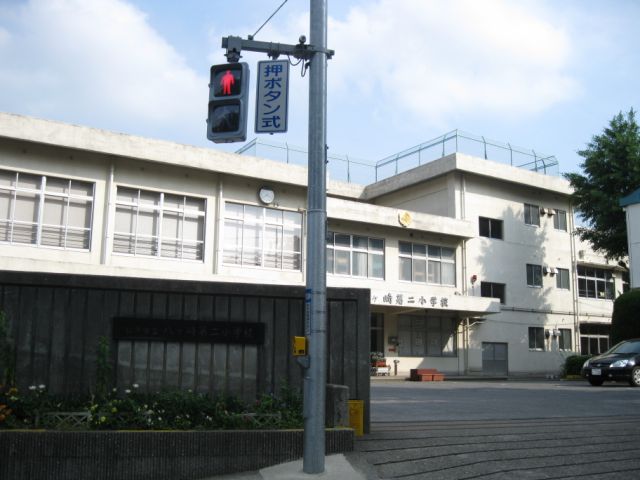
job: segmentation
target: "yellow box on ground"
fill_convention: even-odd
[[[350,427],[354,429],[356,436],[362,436],[364,433],[363,425],[364,425],[364,400],[348,400],[349,412],[349,417]]]

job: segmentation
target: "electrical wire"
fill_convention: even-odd
[[[275,16],[282,7],[286,4],[288,0],[284,0],[283,2],[272,14],[258,29],[253,35],[249,36],[249,39],[253,39],[266,24]]]

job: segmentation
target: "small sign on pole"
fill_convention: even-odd
[[[255,133],[282,133],[287,131],[289,62],[288,60],[276,60],[274,61],[262,61],[258,62],[258,75],[256,101]]]

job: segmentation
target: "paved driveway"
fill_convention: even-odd
[[[380,478],[397,478],[437,480],[468,479],[640,479],[640,460],[636,454],[640,431],[640,390],[616,384],[596,388],[582,382],[534,381],[420,383],[373,380],[372,385],[372,432],[358,441],[356,447],[372,467],[372,473]]]

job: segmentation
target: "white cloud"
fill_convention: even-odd
[[[510,116],[527,115],[541,111],[572,97],[579,86],[568,72],[572,49],[570,38],[537,3],[522,2],[461,0],[453,2],[437,0],[381,0],[351,9],[345,20],[330,20],[329,47],[336,49],[336,55],[330,64],[330,92],[353,102],[368,102],[374,115],[383,119],[386,113],[382,107],[394,104],[426,124],[439,127],[455,114],[483,112]]]
[[[121,0],[31,0],[8,15],[4,15],[6,34],[0,36],[0,56],[4,59],[0,76],[0,86],[4,89],[0,109],[52,118],[77,118],[85,124],[141,132],[150,130],[149,126],[166,124],[168,128],[182,128],[181,124],[196,121],[204,136],[205,101],[207,94],[207,79],[199,76],[187,66],[182,57],[160,36],[151,28],[142,12]]]

